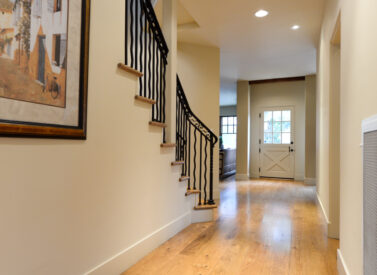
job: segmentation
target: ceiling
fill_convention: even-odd
[[[297,76],[312,74],[316,72],[316,47],[318,43],[324,5],[325,0],[216,0],[180,0],[180,4],[197,24],[197,28],[180,29],[178,35],[179,41],[211,46],[219,47],[221,51],[221,69],[222,85],[225,89],[224,93],[227,93],[227,100],[221,105],[232,105],[235,100],[234,95],[232,100],[229,96],[230,81],[240,80],[255,80]],[[262,18],[257,18],[253,14],[260,9],[269,10],[269,16]],[[290,28],[296,23],[302,27],[295,31]],[[182,17],[179,12],[178,17]]]
[[[255,80],[308,75],[316,72],[316,47],[318,43],[323,11],[325,0],[180,0],[178,6],[178,39],[182,42],[218,47],[221,52],[221,105],[232,105],[236,103],[235,84],[236,80]],[[260,9],[269,10],[269,16],[262,18],[257,18],[253,14]],[[155,10],[160,19],[162,14],[162,1],[158,1]],[[300,25],[300,29],[293,31],[290,27],[295,24]]]

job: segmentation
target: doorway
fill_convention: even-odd
[[[259,114],[260,122],[260,137],[259,142],[260,146],[259,151],[259,168],[260,177],[282,178],[293,179],[295,170],[294,167],[295,163],[294,132],[294,107],[275,107],[273,108],[266,108]]]

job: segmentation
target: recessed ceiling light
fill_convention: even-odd
[[[298,25],[294,25],[290,28],[293,30],[297,30],[300,29],[300,26]]]
[[[260,9],[262,10],[257,11],[255,14],[255,16],[261,18],[266,16],[270,13],[268,11],[264,10]]]

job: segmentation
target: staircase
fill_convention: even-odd
[[[195,210],[202,210],[216,208],[213,196],[213,163],[214,147],[218,140],[216,135],[192,112],[178,75],[177,76],[176,101],[176,143],[167,143],[165,128],[169,127],[166,123],[166,81],[167,61],[169,50],[150,0],[125,0],[126,4],[125,31],[125,63],[118,63],[118,68],[134,75],[139,78],[139,91],[134,100],[150,104],[152,109],[152,116],[149,122],[151,126],[162,128],[163,136],[161,147],[166,148],[176,148],[175,159],[170,165],[181,167],[181,175],[178,180],[183,184],[187,184],[186,196],[196,196]]]

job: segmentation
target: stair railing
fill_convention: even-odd
[[[215,203],[213,199],[213,165],[214,147],[218,140],[217,136],[192,112],[178,76],[177,77],[176,117],[176,142],[177,146],[176,151],[176,160],[184,162],[182,169],[182,176],[188,177],[188,184],[187,189],[198,191],[199,197],[198,205],[214,205]]]
[[[166,87],[166,77],[167,57],[169,50],[165,40],[150,0],[125,0],[126,15],[125,20],[125,65],[126,65],[144,74],[139,79],[139,96],[156,101],[152,108],[152,121],[165,123],[166,119],[165,107],[166,103],[166,97],[165,93]],[[164,143],[165,141],[165,130],[164,132]]]

